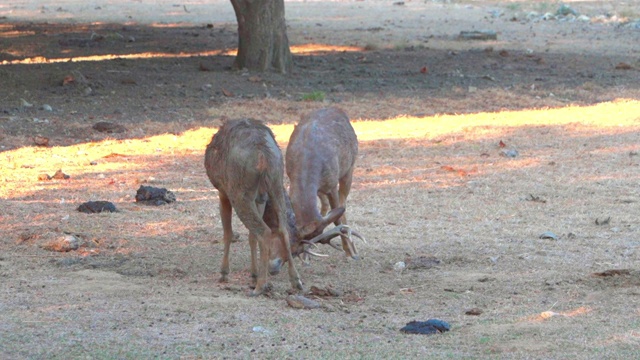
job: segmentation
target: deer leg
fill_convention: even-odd
[[[220,212],[223,229],[223,236],[224,246],[223,259],[220,274],[221,272],[220,282],[228,282],[229,266],[229,254],[231,241],[233,237],[232,224],[232,206],[225,192],[219,191],[220,208]]]
[[[254,290],[252,291],[251,296],[256,296],[263,293],[267,286],[267,272],[269,260],[269,247],[267,242],[271,237],[271,231],[262,219],[262,217],[255,201],[255,194],[244,194],[235,199],[236,206],[234,207],[239,218],[248,229],[250,233],[250,239],[257,243],[260,252],[257,264],[257,276]],[[254,250],[252,248],[252,259]]]
[[[318,196],[320,200],[321,204],[321,212],[320,212],[322,216],[326,216],[330,209],[330,204],[328,198],[326,194],[318,193]]]
[[[257,281],[258,276],[257,261],[257,239],[253,232],[250,232],[249,237],[249,241],[251,253],[251,270],[252,284],[255,285]],[[265,205],[264,201],[263,203],[256,203],[257,209],[261,217],[264,213]]]
[[[276,188],[271,195],[276,199],[270,203],[273,207],[274,212],[277,214],[278,222],[279,241],[281,241],[282,247],[286,249],[286,258],[283,260],[288,262],[288,274],[290,283],[293,289],[303,290],[303,286],[298,272],[295,266],[294,260],[291,254],[291,247],[289,233],[287,227],[286,202],[283,188]]]
[[[331,203],[331,207],[334,208],[339,206],[346,208],[346,203],[348,195],[350,191],[352,181],[353,169],[352,167],[349,172],[339,180],[339,186],[337,204],[336,201],[336,193],[335,188],[332,192],[333,202]],[[356,247],[351,238],[351,234],[349,231],[349,236],[341,235],[342,246],[347,256],[357,260],[359,257]],[[342,224],[347,225],[346,211],[336,223],[336,225]],[[331,202],[332,200],[330,197],[329,201]]]

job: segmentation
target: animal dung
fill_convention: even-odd
[[[82,204],[78,206],[77,211],[89,214],[93,213],[110,212],[118,212],[118,211],[114,204],[110,202],[106,201],[89,201]]]
[[[436,319],[430,319],[426,321],[412,321],[408,323],[399,331],[410,334],[421,334],[428,335],[446,332],[450,330],[450,325],[446,322],[442,320]]]
[[[159,206],[174,202],[176,201],[176,197],[174,193],[170,191],[165,188],[158,188],[150,186],[146,186],[142,185],[137,191],[135,198],[136,202],[152,206]]]

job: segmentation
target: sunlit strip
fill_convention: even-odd
[[[223,50],[216,50],[200,52],[160,53],[162,52],[147,52],[132,54],[110,54],[82,56],[59,58],[48,58],[40,56],[16,60],[3,60],[0,65],[32,64],[78,62],[105,61],[119,59],[139,59],[162,58],[183,58],[213,56],[235,56],[237,53],[237,49],[225,49]],[[352,52],[363,51],[363,48],[351,46],[338,46],[322,44],[306,44],[291,46],[291,53],[299,55],[327,52]]]
[[[589,307],[583,307],[585,306],[569,311],[562,312],[546,311],[528,317],[524,319],[525,321],[536,322],[541,322],[549,319],[553,317],[573,317],[590,313],[593,310]]]

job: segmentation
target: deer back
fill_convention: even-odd
[[[209,179],[216,188],[228,194],[245,193],[256,191],[256,195],[266,196],[272,186],[282,186],[284,168],[282,155],[271,130],[259,121],[251,119],[227,121],[213,137],[205,152],[205,166]]]

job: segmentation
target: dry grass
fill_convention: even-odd
[[[636,357],[638,309],[630,304],[638,294],[635,276],[593,277],[590,273],[616,268],[636,269],[638,261],[639,161],[640,101],[623,100],[591,106],[462,115],[400,116],[387,120],[354,118],[354,125],[362,146],[349,208],[351,222],[368,237],[369,244],[358,247],[365,258],[359,262],[346,261],[337,253],[300,270],[306,285],[333,286],[346,292],[342,298],[322,299],[323,309],[302,312],[288,308],[283,299],[287,285],[284,275],[272,278],[275,288],[271,298],[250,299],[243,294],[248,286],[248,242],[235,243],[230,286],[216,284],[221,247],[210,243],[221,235],[215,193],[203,173],[202,153],[215,128],[205,128],[138,139],[100,141],[53,148],[26,147],[1,153],[0,163],[3,179],[0,194],[4,200],[0,227],[7,236],[0,244],[2,330],[1,349],[10,357],[76,357],[109,358],[244,357],[327,358],[491,357],[510,358],[545,357],[552,353],[554,358]],[[141,182],[169,188],[177,194],[179,202],[161,209],[138,206],[131,200]],[[432,337],[406,336],[396,331],[409,320],[439,317],[453,324],[452,333]],[[62,254],[48,252],[38,247],[65,232],[76,234],[86,242],[81,251]],[[74,212],[80,202],[98,199],[114,201],[122,213],[89,215]],[[434,268],[393,272],[393,263],[421,255],[436,256],[442,263]],[[70,180],[37,181],[38,174],[59,169],[72,176]],[[283,148],[292,128],[291,122],[271,125]],[[500,156],[502,150],[516,148],[520,154],[515,158]],[[484,310],[478,318],[463,314],[473,306]],[[544,231],[554,231],[559,240],[538,239]],[[234,218],[234,226],[244,240],[247,232]],[[598,226],[593,221],[611,216],[610,225]],[[264,99],[265,108],[275,103]]]

